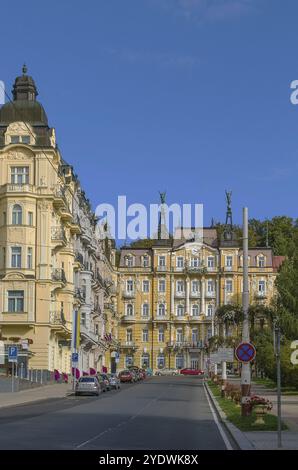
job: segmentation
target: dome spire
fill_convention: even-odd
[[[28,74],[27,73],[27,68],[26,63],[24,63],[22,69],[23,76],[24,75]]]

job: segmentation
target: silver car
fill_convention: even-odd
[[[172,376],[179,375],[179,371],[177,369],[171,368],[164,368],[155,372],[155,375],[160,376]]]
[[[108,374],[108,376],[111,388],[118,389],[120,389],[121,385],[120,380],[117,375],[118,374]]]
[[[86,394],[90,394],[99,396],[101,392],[101,387],[99,382],[96,376],[82,376],[78,381],[76,385],[75,392],[75,396]]]

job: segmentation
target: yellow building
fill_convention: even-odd
[[[13,100],[0,107],[0,339],[7,349],[10,344],[18,345],[19,353],[18,372],[26,377],[29,368],[41,369],[47,377],[49,371],[57,370],[68,373],[71,368],[71,342],[73,311],[79,311],[81,323],[78,367],[83,371],[91,367],[99,369],[104,365],[106,350],[111,348],[104,338],[105,331],[111,329],[104,318],[104,303],[111,300],[103,266],[114,264],[111,256],[107,261],[104,249],[104,241],[97,232],[95,217],[77,178],[70,167],[62,158],[56,144],[54,129],[49,127],[46,114],[42,106],[36,99],[38,93],[34,82],[24,66],[22,75],[16,78],[13,89]]]
[[[157,240],[150,249],[126,247],[122,248],[118,270],[119,274],[119,287],[118,298],[120,357],[119,369],[129,365],[146,366],[156,370],[163,367],[180,368],[186,367],[201,368],[205,366],[205,356],[204,349],[210,337],[216,334],[215,315],[217,307],[228,303],[241,302],[242,290],[242,253],[238,243],[234,240],[229,231],[219,240],[216,228],[203,228],[203,242],[196,241],[191,231],[182,238],[175,233],[172,241]],[[261,248],[249,250],[249,272],[251,304],[257,301],[268,303],[273,295],[276,272],[276,264],[271,249]]]

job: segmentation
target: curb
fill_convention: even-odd
[[[238,429],[235,425],[228,421],[225,413],[221,409],[217,401],[209,387],[207,383],[204,380],[204,386],[207,393],[212,402],[212,403],[220,417],[223,424],[238,446],[240,450],[256,450],[254,446],[245,435],[243,432]]]

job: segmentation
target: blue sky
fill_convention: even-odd
[[[297,183],[298,107],[290,103],[290,83],[298,77],[298,26],[298,2],[294,0],[90,0],[13,1],[3,0],[1,6],[1,53],[0,80],[4,80],[9,90],[24,61],[38,86],[40,100],[46,109],[51,127],[55,127],[59,146],[64,158],[73,165],[94,207],[101,202],[115,203],[118,195],[127,195],[127,202],[156,203],[159,190],[167,190],[168,203],[204,203],[204,221],[207,226],[212,218],[224,221],[225,209],[224,188],[232,190],[234,220],[240,223],[243,204],[249,206],[250,217],[263,218],[284,214],[297,217]]]

